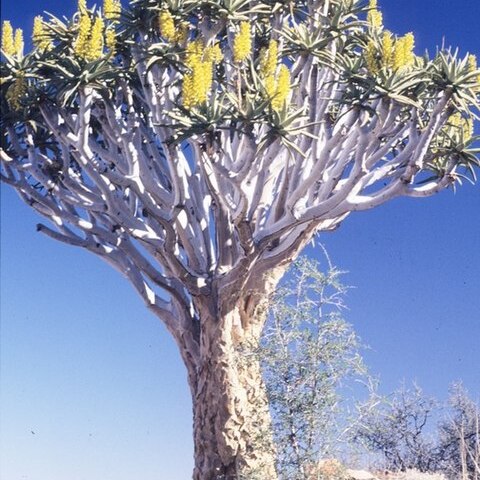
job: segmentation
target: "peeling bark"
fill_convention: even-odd
[[[230,480],[244,478],[261,478],[276,479],[275,462],[267,397],[262,379],[259,362],[255,359],[242,359],[240,351],[241,345],[236,345],[230,333],[224,329],[214,326],[215,331],[209,335],[210,343],[203,353],[198,375],[197,388],[193,395],[195,454],[194,480],[220,479]]]
[[[195,461],[194,480],[247,480],[262,479],[275,480],[277,476],[275,469],[275,452],[272,435],[268,400],[259,362],[254,353],[255,348],[258,344],[267,313],[267,298],[273,291],[284,270],[282,267],[262,280],[262,288],[250,294],[241,296],[237,304],[225,306],[217,305],[218,316],[212,315],[212,305],[202,309],[202,325],[199,361],[196,370],[196,382],[192,389],[194,424]]]

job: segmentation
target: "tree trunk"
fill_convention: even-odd
[[[277,476],[275,469],[275,455],[272,437],[269,405],[258,359],[255,354],[255,347],[258,343],[266,316],[266,307],[264,301],[268,293],[263,292],[263,296],[256,295],[238,302],[225,313],[216,318],[212,317],[202,320],[200,360],[196,368],[196,382],[192,389],[194,421],[195,465],[193,480],[275,480]],[[203,312],[203,316],[211,316],[212,309],[211,305],[208,313]],[[217,313],[223,309],[216,309]]]

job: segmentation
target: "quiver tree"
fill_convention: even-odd
[[[38,224],[38,230],[60,241],[88,249],[122,272],[174,337],[187,369],[194,410],[195,462],[194,479],[249,477],[275,479],[274,454],[270,446],[268,405],[257,362],[239,366],[234,359],[240,345],[257,341],[266,317],[266,301],[288,265],[317,232],[333,230],[353,211],[373,208],[397,196],[425,197],[452,185],[465,174],[473,176],[477,161],[472,126],[480,86],[475,57],[440,51],[432,58],[415,56],[413,34],[398,37],[384,29],[381,14],[373,0],[367,5],[354,0],[279,1],[215,0],[134,0],[123,10],[118,0],[106,0],[102,9],[89,9],[83,0],[70,20],[36,18],[33,33],[34,50],[24,55],[22,33],[3,23],[1,180],[13,186],[25,202],[50,221],[51,225]]]

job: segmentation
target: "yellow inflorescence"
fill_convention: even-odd
[[[275,96],[276,88],[276,81],[274,76],[272,75],[271,75],[265,78],[265,92],[267,97],[271,99]]]
[[[36,16],[34,19],[33,29],[32,36],[32,41],[34,46],[42,50],[48,50],[52,47],[51,41],[48,34],[45,30],[45,27],[42,16]]]
[[[208,62],[215,64],[220,63],[223,59],[223,54],[221,50],[220,46],[218,43],[214,45],[206,48],[203,55],[203,59]]]
[[[103,53],[104,43],[104,37],[105,27],[103,18],[98,15],[93,23],[86,6],[86,0],[78,0],[78,9],[80,13],[78,32],[78,34],[74,44],[74,51],[76,55],[85,60],[90,61],[95,60],[101,57]]]
[[[188,40],[189,32],[189,24],[185,22],[181,22],[177,29],[175,41],[179,44],[183,44]]]
[[[473,120],[470,118],[464,120],[463,131],[463,138],[464,142],[468,142],[473,137],[474,133],[474,124]]]
[[[234,39],[233,48],[233,57],[235,62],[241,62],[247,59],[251,53],[252,47],[252,43],[250,27],[250,23],[245,21],[240,23],[240,28],[237,34]]]
[[[289,94],[291,90],[290,73],[286,65],[281,65],[277,70],[278,60],[278,44],[276,40],[271,40],[267,48],[261,50],[260,55],[260,65],[259,63],[260,74],[264,82],[266,96],[270,99],[273,110],[280,110],[288,99]]]
[[[370,26],[374,28],[381,28],[383,25],[383,16],[381,12],[377,9],[377,0],[370,0],[369,5],[369,10],[367,14],[367,21]]]
[[[268,48],[262,50],[260,54],[261,55],[260,62],[260,71],[264,78],[266,78],[275,74],[276,69],[278,61],[278,44],[276,40],[271,40],[269,44]]]
[[[412,33],[408,33],[403,37],[394,40],[390,32],[385,31],[381,37],[379,46],[373,38],[368,43],[364,53],[364,57],[367,68],[375,76],[382,68],[391,69],[395,71],[401,71],[413,65],[415,61],[414,48],[415,39]]]
[[[291,89],[290,72],[285,65],[281,65],[279,69],[278,80],[276,86],[275,93],[271,102],[273,110],[280,110],[288,99]]]
[[[78,11],[83,14],[84,13],[86,12],[87,8],[86,4],[86,0],[78,0]]]
[[[23,32],[22,29],[16,29],[14,37],[14,44],[15,54],[19,56],[23,56],[24,44],[23,36]]]
[[[379,71],[379,67],[377,59],[377,47],[374,40],[370,40],[366,47],[364,56],[367,67],[370,73],[376,75]]]
[[[23,97],[27,90],[27,85],[25,79],[22,77],[17,77],[8,89],[6,93],[6,99],[9,105],[14,111],[18,111],[22,107],[21,101],[22,97]]]
[[[186,48],[186,54],[185,63],[188,68],[192,70],[197,63],[202,61],[203,54],[205,47],[203,41],[198,39],[189,43]]]
[[[121,2],[117,0],[104,0],[104,7],[103,9],[105,18],[109,20],[118,20],[121,12]]]
[[[105,35],[106,39],[106,46],[112,54],[115,54],[116,48],[116,35],[114,30],[110,28],[110,29],[107,30]]]
[[[184,107],[188,109],[198,106],[206,102],[213,83],[213,65],[219,62],[223,57],[219,45],[214,45],[209,47],[205,47],[204,43],[200,38],[187,45],[186,52],[185,64],[190,71],[183,77],[183,86],[182,91]]]
[[[99,58],[102,56],[104,43],[103,35],[104,31],[104,23],[103,19],[99,16],[97,16],[93,25],[90,38],[88,52],[86,58],[88,60],[94,60]]]
[[[260,72],[265,84],[265,88],[267,97],[272,98],[275,94],[276,89],[276,85],[275,76],[277,67],[278,59],[278,44],[275,40],[271,40],[267,48],[263,49],[260,53]]]
[[[81,14],[79,21],[79,30],[77,38],[74,45],[74,50],[75,54],[82,58],[87,59],[89,55],[90,41],[91,32],[92,28],[92,23],[89,15],[86,12]]]
[[[470,54],[468,57],[468,67],[470,72],[473,72],[477,70],[477,60],[476,55]]]
[[[403,37],[399,38],[395,43],[393,66],[394,70],[399,70],[412,65],[414,62],[415,57],[413,52],[414,46],[414,37],[412,33],[408,33]]]
[[[461,132],[463,142],[468,142],[473,136],[474,131],[474,127],[473,122],[471,118],[465,118],[458,112],[449,117],[447,124],[458,132]]]
[[[158,24],[161,36],[165,38],[167,41],[172,42],[176,41],[177,37],[176,29],[174,20],[172,14],[168,10],[164,10],[160,12],[158,19]]]
[[[391,32],[385,31],[382,36],[382,61],[385,66],[389,68],[393,67],[394,57],[394,42]]]
[[[469,72],[474,72],[478,70],[477,59],[476,55],[470,54],[468,57],[468,68]],[[479,84],[476,88],[480,89],[480,78],[480,74],[479,74],[476,79],[476,83],[478,83]]]
[[[1,48],[4,53],[8,55],[13,55],[16,53],[14,39],[14,35],[12,26],[10,21],[4,21],[2,28],[2,37]]]

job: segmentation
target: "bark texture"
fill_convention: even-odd
[[[196,370],[196,381],[192,388],[194,423],[195,461],[194,480],[275,480],[277,476],[275,469],[275,453],[271,429],[271,421],[268,401],[259,362],[254,353],[254,347],[258,344],[267,313],[266,299],[273,290],[283,270],[262,283],[262,288],[237,300],[233,296],[213,311],[218,312],[212,316],[212,306],[203,310],[200,354]]]

